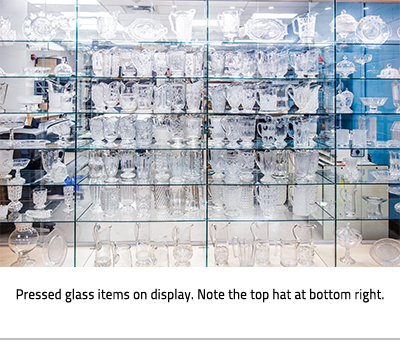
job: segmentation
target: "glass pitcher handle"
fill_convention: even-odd
[[[296,31],[296,27],[295,23],[297,22],[298,24],[298,21],[299,20],[296,19],[292,20],[293,33],[294,32],[297,36],[299,33],[299,32],[297,29]]]
[[[263,138],[262,131],[262,127],[263,123],[258,123],[257,126],[257,132],[261,138],[261,139]]]
[[[176,18],[176,14],[175,13],[171,13],[169,16],[169,20],[171,27],[172,32],[176,34],[177,34],[176,29],[174,26],[173,19],[172,19],[173,17]]]

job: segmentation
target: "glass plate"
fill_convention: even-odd
[[[245,25],[245,30],[247,34],[251,40],[268,42],[269,41],[277,41],[282,40],[284,36],[288,34],[286,25],[283,24],[281,20],[269,19],[250,19]]]
[[[50,13],[46,13],[42,11],[38,13],[36,12],[31,12],[25,19],[22,27],[23,33],[27,39],[31,41],[40,40],[52,40],[56,36],[57,30],[57,21],[55,17]]]
[[[385,238],[380,240],[376,241],[370,249],[370,254],[373,259],[380,265],[386,267],[394,267],[400,265],[400,242],[393,239]]]
[[[169,30],[163,26],[159,21],[151,19],[137,19],[124,29],[132,39],[139,41],[157,41],[161,39]]]
[[[61,230],[55,229],[48,235],[46,237],[43,243],[42,252],[42,258],[45,266],[52,267],[61,267],[63,264],[66,258],[68,248],[67,247],[67,241]]]
[[[31,140],[15,140],[15,146],[18,146],[18,148],[43,148],[47,146],[45,145],[51,142],[48,140],[44,140],[35,139]]]
[[[365,17],[360,20],[356,32],[357,36],[361,39],[363,43],[374,43],[381,44],[385,43],[387,39],[391,36],[391,28],[378,16],[369,15]]]

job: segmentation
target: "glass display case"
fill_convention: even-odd
[[[0,0],[0,42],[0,266],[150,267],[155,266],[229,267],[270,266],[398,266],[400,262],[399,222],[400,134],[400,58],[400,4],[391,2],[225,1],[135,1],[81,0],[73,1],[31,0],[15,2]]]

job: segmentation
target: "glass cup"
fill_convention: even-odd
[[[299,243],[297,240],[279,239],[281,240],[275,242],[276,250],[278,253],[277,257],[278,255],[280,258],[280,262],[281,266],[286,267],[296,267],[298,264],[298,251]],[[280,247],[280,253],[279,251],[278,247],[279,249]]]
[[[109,150],[111,151],[105,151],[104,154],[104,163],[105,171],[107,175],[107,180],[106,178],[105,182],[110,183],[114,183],[118,182],[118,178],[116,178],[116,175],[118,171],[120,158],[118,151],[114,150]]]
[[[153,126],[152,121],[148,120],[138,120],[136,123],[136,144],[138,148],[147,148],[151,146],[152,144],[153,132],[152,134],[153,128]]]
[[[101,190],[101,203],[103,212],[106,217],[111,217],[115,216],[117,212],[119,207],[120,197],[120,187],[118,186],[104,186]]]
[[[349,144],[350,138],[350,134],[348,129],[337,129],[336,131],[336,135],[337,147],[340,148],[346,148],[350,146]]]
[[[33,198],[34,208],[40,210],[45,209],[46,205],[47,197],[47,189],[43,187],[38,187],[33,190]]]
[[[103,117],[101,116],[96,116],[98,117],[91,118],[89,122],[90,124],[90,132],[93,140],[94,140],[92,144],[93,147],[102,147],[104,144],[103,140],[104,138],[103,121]]]
[[[63,212],[70,213],[74,210],[73,206],[74,200],[74,186],[72,185],[68,185],[63,187],[64,198],[64,202],[66,206],[67,207],[63,209]]]
[[[151,151],[145,150],[141,150],[143,151],[138,151],[136,152],[135,161],[137,177],[138,182],[150,182],[151,178],[151,170],[153,159],[153,155]]]
[[[121,169],[123,172],[120,176],[124,179],[132,179],[137,175],[134,173],[135,167],[135,151],[133,150],[121,150],[120,153],[120,159]]]
[[[225,58],[225,51],[214,51],[210,53],[209,58],[211,70],[211,74],[216,77],[221,77],[224,73],[226,56]]]

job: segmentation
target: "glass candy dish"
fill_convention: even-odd
[[[381,113],[381,111],[378,111],[378,107],[384,105],[388,98],[382,97],[360,97],[360,99],[364,105],[369,107],[369,110],[365,112],[368,113]]]

